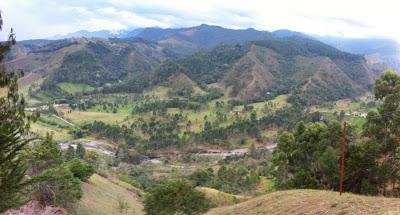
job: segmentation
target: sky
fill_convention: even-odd
[[[95,31],[100,30],[113,30],[132,29],[140,27],[156,27],[169,28],[194,26],[202,24],[209,24],[238,29],[247,28],[252,28],[271,31],[279,29],[286,29],[303,32],[310,34],[349,37],[384,37],[394,39],[400,42],[400,28],[399,24],[400,18],[400,2],[393,0],[261,0],[126,0],[0,0],[0,9],[2,13],[4,24],[4,28],[0,35],[0,40],[4,40],[10,28],[14,28],[18,40],[50,38],[56,35],[63,35],[81,30]]]

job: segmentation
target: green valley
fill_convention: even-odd
[[[37,19],[46,26],[35,29],[20,21],[27,30],[11,31],[5,41],[0,41],[0,214],[21,215],[65,215],[130,214],[163,215],[188,214],[397,214],[400,194],[400,75],[389,67],[398,68],[396,42],[386,38],[341,38],[302,33],[285,29],[270,31],[242,27],[263,25],[252,23],[261,18],[260,13],[247,13],[247,7],[225,10],[207,23],[220,23],[219,19],[229,21],[232,28],[206,24],[190,27],[185,26],[202,21],[212,10],[206,5],[201,17],[195,14],[197,2],[185,3],[185,23],[169,10],[182,5],[149,0],[148,5],[131,1],[56,2],[52,10],[59,12],[49,16],[46,0],[43,4],[43,16],[55,23],[48,27],[47,21]],[[296,15],[296,20],[317,20],[350,25],[353,32],[370,26],[342,17],[320,17]],[[73,29],[84,27],[97,29],[104,26],[107,30],[69,32]],[[7,2],[3,14],[13,19],[8,10],[13,4]],[[10,25],[2,20],[0,12],[0,32]],[[16,35],[20,33],[27,40],[17,41]],[[145,17],[154,7],[159,10]],[[35,39],[38,35],[47,35],[45,39]],[[36,34],[26,35],[29,29]],[[34,7],[26,2],[20,5]],[[68,22],[81,23],[69,26]],[[70,21],[63,20],[68,14]],[[174,28],[146,27],[161,26]]]

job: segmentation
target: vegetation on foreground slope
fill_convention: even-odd
[[[280,191],[257,197],[236,205],[218,208],[210,210],[206,215],[239,215],[262,214],[274,215],[275,214],[291,214],[295,215],[306,214],[390,214],[398,214],[400,211],[400,199],[396,198],[391,198],[362,196],[348,193],[344,193],[341,197],[338,192],[315,190],[291,190],[287,191]]]
[[[84,194],[80,201],[75,204],[73,208],[68,211],[74,215],[98,215],[121,214],[138,214],[136,215],[144,214],[142,205],[137,195],[133,193],[125,188],[118,185],[112,182],[108,179],[95,174],[86,182],[82,182],[82,189]]]

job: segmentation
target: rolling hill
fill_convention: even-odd
[[[212,215],[230,215],[267,214],[291,214],[295,215],[306,214],[398,214],[400,210],[399,206],[400,200],[396,198],[372,197],[344,193],[341,197],[338,192],[311,190],[290,190],[288,191],[281,191],[272,193],[254,198],[236,205],[217,208],[211,210],[205,214]]]

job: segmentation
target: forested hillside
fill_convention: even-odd
[[[229,30],[214,26],[201,26],[182,30],[146,29],[137,35],[153,40],[153,42],[138,38],[114,39],[77,38],[52,41],[28,41],[15,47],[7,57],[6,65],[11,69],[24,70],[27,74],[19,83],[31,86],[28,93],[37,98],[64,98],[77,90],[66,91],[64,85],[85,88],[84,93],[113,93],[130,92],[139,93],[156,86],[166,86],[165,81],[173,75],[184,74],[200,88],[206,91],[209,84],[218,84],[227,96],[244,101],[260,101],[272,98],[282,94],[289,94],[291,99],[297,99],[306,104],[319,104],[323,102],[358,96],[370,89],[372,75],[363,57],[343,52],[317,41],[294,34],[289,34],[284,32],[272,34],[253,30]],[[216,47],[188,55],[188,45],[194,49]],[[177,41],[173,46],[163,40],[173,38]],[[264,39],[259,41],[245,42],[254,39]],[[216,45],[221,42],[227,45]],[[232,44],[239,41],[242,44]]]
[[[184,73],[204,90],[209,84],[218,83],[225,88],[227,95],[246,101],[258,101],[271,98],[283,94],[290,94],[293,99],[299,99],[308,104],[314,104],[346,98],[351,98],[361,94],[370,88],[372,81],[371,75],[362,56],[354,55],[339,51],[327,45],[313,40],[297,37],[277,38],[252,42],[242,45],[221,45],[210,51],[200,52],[182,59],[167,62],[156,69],[152,76],[153,84],[162,84],[162,81],[174,74]],[[112,91],[117,92],[141,92],[132,87],[136,85],[145,86],[137,79],[117,85]]]

